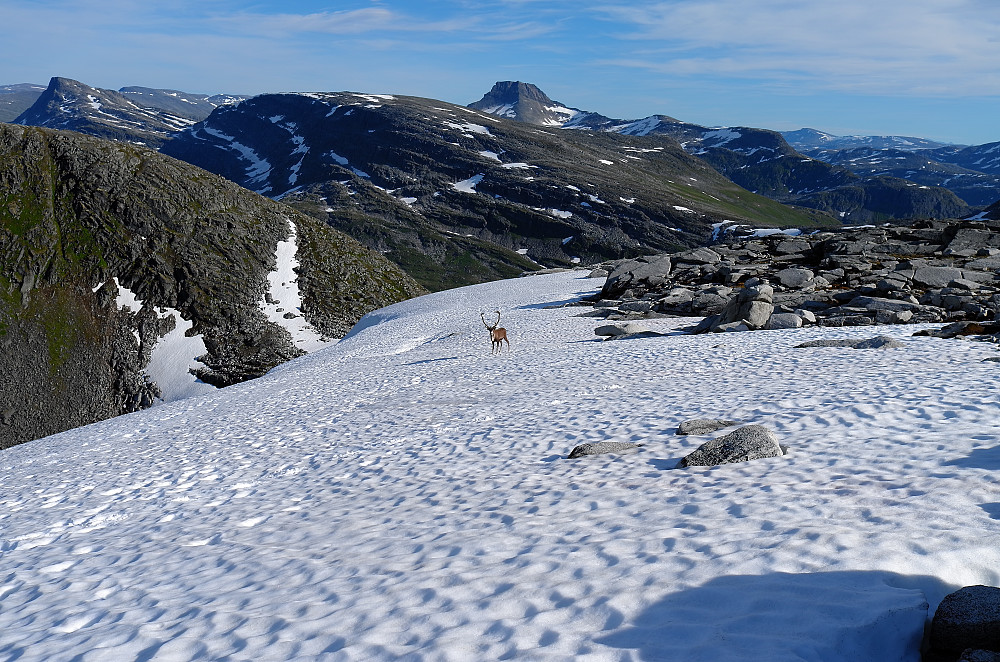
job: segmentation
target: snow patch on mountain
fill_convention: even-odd
[[[260,306],[269,320],[289,331],[296,347],[308,353],[329,345],[331,341],[325,338],[312,327],[303,315],[301,309],[301,295],[298,287],[297,230],[293,222],[288,220],[289,238],[276,244],[276,269],[267,275],[269,296],[260,302]]]
[[[484,126],[472,123],[456,123],[447,121],[443,123],[449,128],[461,131],[464,133],[485,135],[488,136],[492,136],[488,128]]]
[[[479,174],[451,185],[457,191],[468,193],[477,193],[475,188],[484,178],[486,174]]]
[[[654,130],[661,124],[661,120],[654,116],[636,121],[609,127],[608,131],[620,133],[625,135],[646,136]]]
[[[206,367],[197,360],[207,352],[202,334],[187,335],[193,325],[192,321],[184,319],[178,310],[166,306],[151,310],[161,321],[172,317],[175,324],[174,329],[155,341],[145,373],[161,390],[160,403],[171,402],[216,391],[214,386],[205,383],[195,377],[192,371]],[[116,304],[119,309],[138,313],[145,305],[130,288],[123,286],[116,276],[113,280],[118,290]],[[100,289],[103,283],[93,289]],[[135,332],[137,341],[141,339]]]
[[[258,184],[265,180],[274,167],[251,148],[239,142],[232,136],[227,135],[220,131],[203,125],[196,131],[205,133],[225,142],[226,147],[238,153],[242,159],[248,162],[245,171],[249,184]],[[268,185],[263,187],[251,188],[258,193],[266,193],[272,188]]]

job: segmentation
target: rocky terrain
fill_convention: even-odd
[[[275,268],[277,243],[297,231],[298,286],[302,297],[302,313],[316,331],[330,337],[341,337],[364,313],[424,291],[394,265],[322,223],[208,173],[145,148],[67,132],[0,124],[0,374],[0,448],[151,405],[160,391],[143,371],[159,338],[183,322],[192,324],[189,334],[203,337],[206,350],[198,377],[220,387],[263,374],[277,364],[301,354],[286,329],[268,319],[262,310],[268,285],[265,277]],[[125,287],[142,302],[138,310],[122,308],[116,302]]]
[[[951,183],[943,177],[925,185],[882,173],[877,176],[863,169],[853,170],[850,163],[799,153],[778,132],[752,127],[708,127],[680,121],[666,115],[655,115],[637,120],[622,120],[572,108],[550,99],[534,85],[510,81],[496,83],[493,89],[469,107],[525,122],[568,129],[610,132],[640,136],[666,135],[678,140],[688,152],[706,161],[719,172],[744,188],[784,203],[817,209],[853,223],[917,217],[949,218],[969,215],[974,210],[954,191],[943,187]],[[1000,197],[1000,188],[991,188],[973,197],[979,206],[984,195],[991,203]],[[955,180],[964,192],[970,187],[993,186],[993,179],[987,176],[986,181],[967,182]]]
[[[72,130],[114,140],[144,144],[156,148],[178,132],[206,117],[218,106],[239,101],[242,97],[223,95],[210,96],[141,87],[125,87],[118,91],[92,87],[68,78],[54,77],[32,105],[12,120],[15,124]]]
[[[791,235],[783,233],[740,236],[740,228],[731,228],[716,245],[681,252],[607,263],[608,278],[596,300],[598,308],[591,315],[612,320],[634,321],[657,316],[700,316],[706,318],[692,331],[733,331],[759,329],[797,328],[805,325],[854,326],[924,322],[983,322],[995,320],[1000,312],[1000,221],[925,220],[909,226],[871,226]]]
[[[569,266],[701,245],[710,238],[712,225],[728,220],[780,227],[837,223],[828,215],[787,207],[734,185],[701,160],[688,154],[672,138],[546,129],[430,99],[348,93],[262,95],[233,106],[225,106],[165,145],[161,151],[226,177],[250,189],[281,200],[340,229],[391,259],[431,290],[514,276],[537,267]]]

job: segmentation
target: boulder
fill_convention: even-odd
[[[879,336],[869,339],[860,341],[851,346],[855,349],[887,349],[902,348],[906,346],[903,342],[889,336]]]
[[[793,288],[801,288],[812,281],[814,277],[814,273],[810,270],[802,268],[786,268],[777,272],[775,276],[783,286]]]
[[[942,338],[953,338],[961,336],[978,335],[983,335],[1000,333],[1000,323],[992,322],[983,322],[963,321],[949,324],[939,329],[926,329],[914,333],[913,336],[926,336]]]
[[[803,323],[803,318],[795,313],[773,313],[770,317],[764,328],[768,330],[776,330],[798,328],[802,327]]]
[[[693,419],[682,422],[678,427],[676,433],[678,435],[696,435],[707,434],[728,426],[735,425],[736,421],[721,419]]]
[[[958,659],[958,662],[1000,662],[1000,652],[970,648],[965,650]]]
[[[966,649],[977,649],[993,651],[1000,651],[1000,588],[989,586],[978,585],[964,587],[946,596],[937,608],[930,626],[929,645],[931,652],[941,659],[957,659]]]
[[[913,281],[924,286],[932,288],[942,288],[947,286],[951,281],[963,278],[963,274],[962,270],[954,267],[946,267],[924,266],[916,269],[913,276]]]
[[[707,442],[680,460],[678,468],[697,466],[710,466],[747,461],[755,459],[782,456],[784,452],[773,432],[761,424],[741,427],[726,435]]]
[[[623,312],[635,312],[644,313],[649,312],[652,308],[652,302],[647,300],[636,300],[632,301],[628,301],[623,303],[619,306],[619,310]]]
[[[794,346],[798,348],[829,347],[848,347],[857,349],[903,348],[905,344],[898,340],[888,336],[879,336],[872,338],[863,340],[841,339],[821,339],[807,342]]]
[[[849,301],[846,306],[854,308],[862,308],[871,311],[911,311],[919,310],[920,304],[905,300],[891,299],[867,296],[857,296]]]
[[[643,333],[650,332],[648,328],[640,324],[633,322],[618,323],[605,325],[596,328],[594,332],[596,336],[606,336],[610,337]]]
[[[678,262],[682,262],[696,264],[718,264],[721,260],[721,256],[711,248],[701,247],[680,253],[675,256]]]
[[[609,453],[621,453],[631,451],[640,448],[642,444],[627,442],[599,442],[582,444],[574,447],[568,456],[568,459],[575,459],[581,457]]]
[[[706,331],[718,332],[732,329],[744,324],[749,329],[761,329],[766,323],[775,309],[772,302],[773,290],[769,284],[756,278],[751,278],[745,285],[725,306],[720,313],[706,318],[694,329],[695,333]]]

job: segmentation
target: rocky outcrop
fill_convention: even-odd
[[[993,320],[1000,311],[1000,222],[988,220],[919,221],[911,226],[882,226],[823,231],[792,236],[780,233],[764,236],[731,234],[696,254],[692,251],[601,264],[610,273],[601,293],[589,301],[596,309],[587,315],[621,321],[632,321],[664,316],[706,317],[698,331],[796,327],[806,325],[839,326]],[[767,305],[774,307],[767,319],[762,319]]]
[[[366,312],[424,291],[395,266],[319,222],[191,166],[140,147],[60,131],[0,124],[0,369],[0,448],[151,405],[159,390],[142,372],[158,339],[184,320],[205,342],[201,380],[221,387],[261,375],[280,363],[301,354],[286,329],[268,320],[262,309],[269,273],[275,268],[277,244],[297,229],[301,312],[315,329],[330,338],[342,335]],[[115,300],[126,287],[142,303],[138,310],[121,308]],[[161,317],[159,311],[170,308],[177,315]]]
[[[692,331],[696,333],[707,331],[715,332],[745,330],[757,330],[769,325],[774,311],[773,298],[773,288],[767,283],[757,278],[752,278],[728,301],[719,314],[707,317]]]
[[[806,342],[795,346],[797,348],[834,347],[847,347],[855,349],[887,349],[901,348],[906,347],[904,343],[894,338],[887,336],[880,336],[864,340],[844,339],[820,339]]]

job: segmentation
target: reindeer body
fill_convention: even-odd
[[[506,328],[499,328],[500,316],[500,312],[496,310],[497,320],[492,326],[487,323],[483,314],[481,312],[481,317],[485,326],[491,335],[492,345],[492,354],[496,354],[500,352],[502,348],[502,344],[506,341],[509,352],[510,344],[507,335]]]

